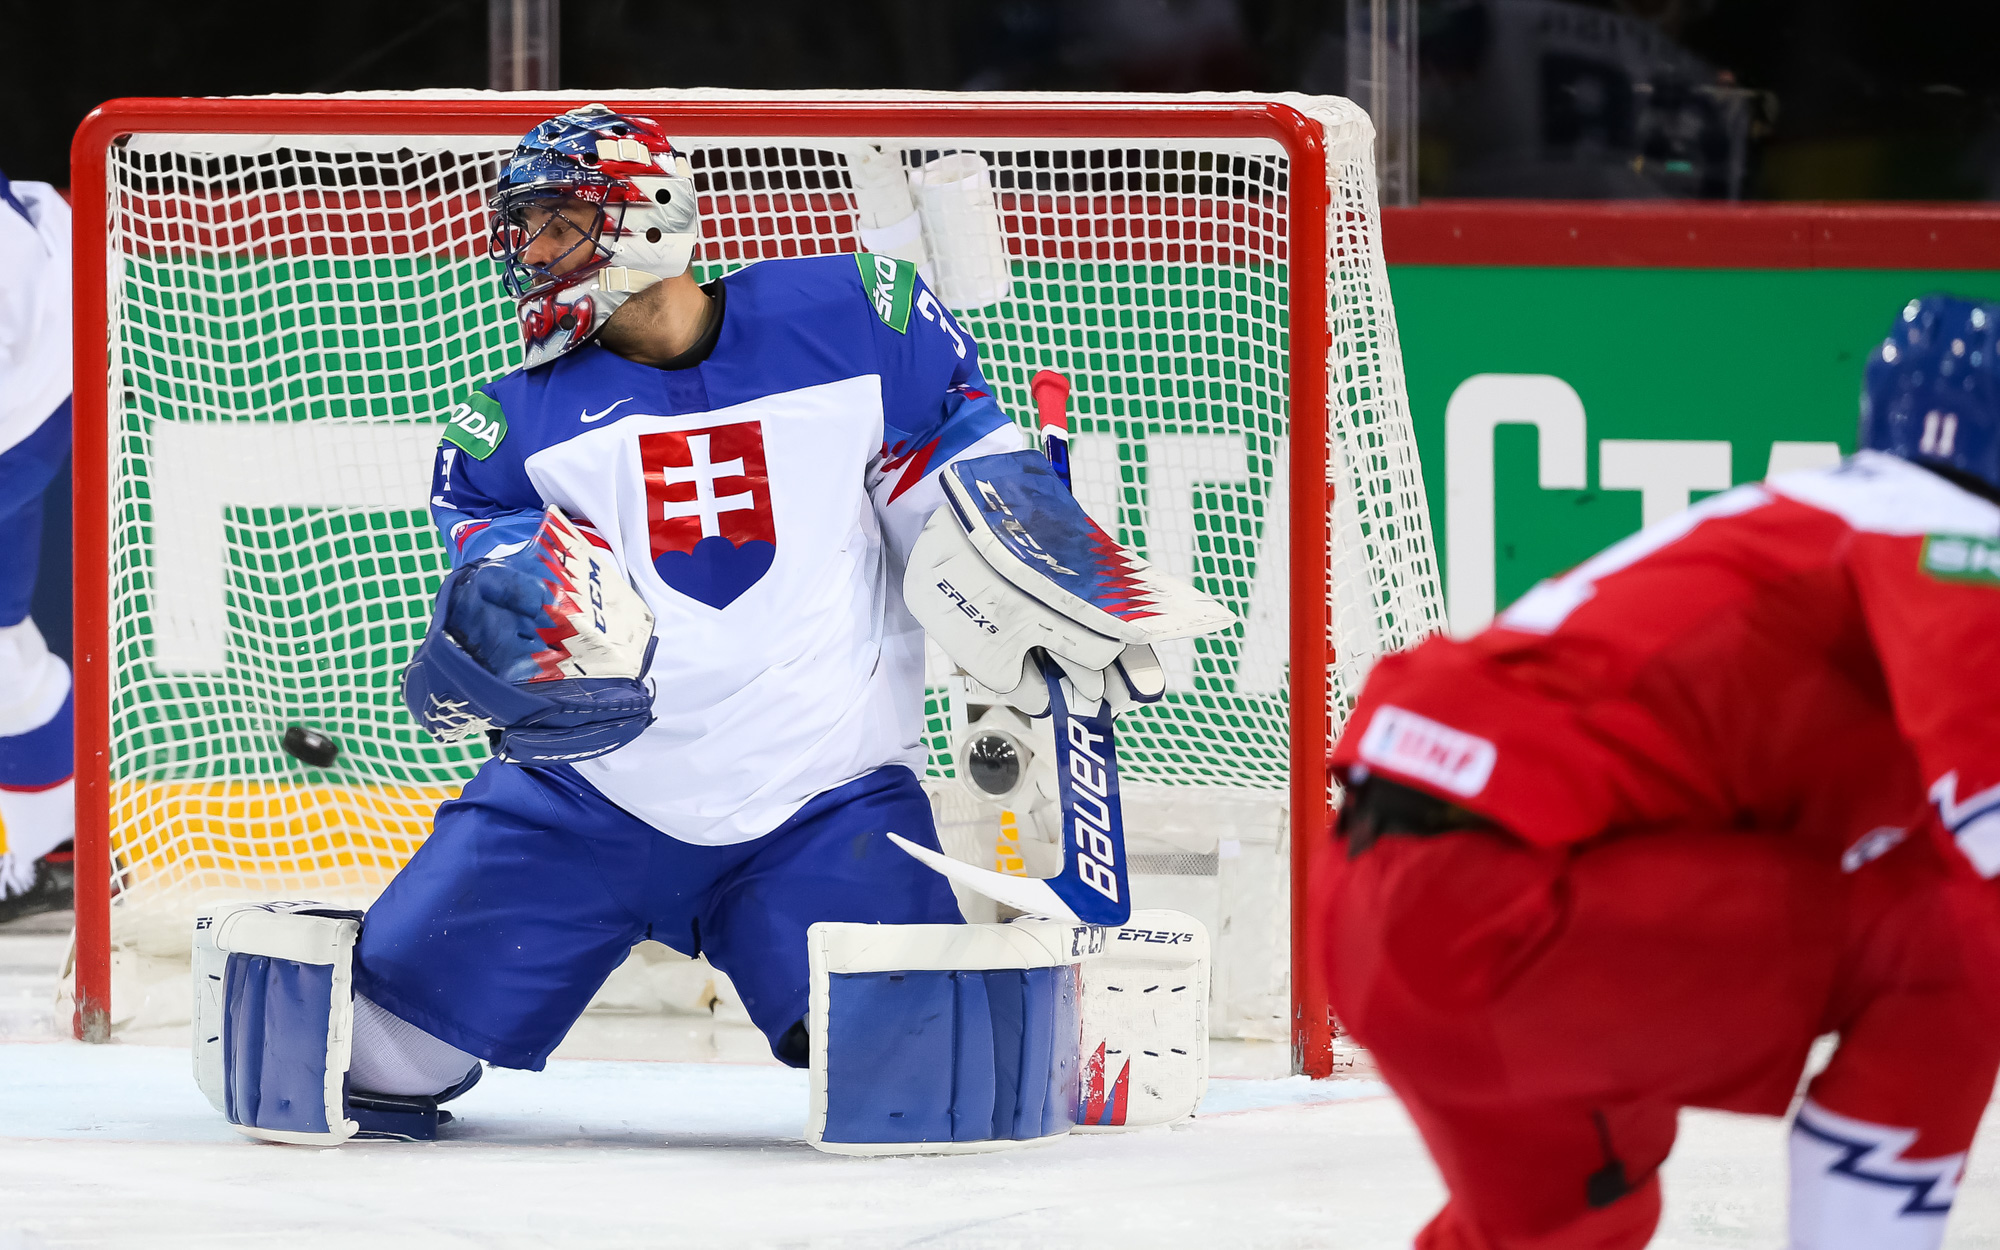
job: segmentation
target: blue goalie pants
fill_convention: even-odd
[[[729,846],[699,846],[675,840],[612,804],[566,766],[539,769],[489,761],[458,798],[439,807],[432,834],[367,913],[355,958],[355,990],[426,1032],[499,1066],[538,1070],[633,944],[650,938],[688,955],[701,954],[730,977],[753,1021],[775,1047],[808,1007],[807,928],[816,921],[953,924],[963,919],[946,881],[886,839],[890,831],[935,850],[938,844],[928,799],[910,769],[892,765],[819,795],[765,837]]]

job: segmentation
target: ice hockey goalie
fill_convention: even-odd
[[[633,944],[653,938],[725,971],[777,1059],[813,1071],[815,1145],[856,1152],[1002,1149],[1071,1132],[1169,1122],[1192,1111],[1202,1088],[1206,988],[1206,937],[1174,916],[1130,917],[1129,892],[1113,890],[1114,915],[967,926],[947,880],[916,856],[940,848],[920,769],[925,635],[903,585],[927,527],[994,632],[977,651],[1044,711],[1094,716],[1119,697],[1160,696],[1147,646],[1175,616],[1165,586],[1132,631],[1083,597],[978,555],[971,523],[945,514],[945,475],[968,467],[1003,505],[1021,480],[1051,473],[981,377],[978,347],[907,262],[864,252],[765,261],[700,285],[688,268],[699,229],[692,167],[656,122],[588,105],[539,124],[504,162],[491,206],[503,284],[519,303],[527,366],[474,388],[452,412],[434,463],[431,508],[453,563],[402,691],[416,722],[443,741],[485,736],[494,752],[365,915],[298,900],[222,909],[196,922],[195,1073],[216,1108],[248,1136],[332,1145],[359,1135],[427,1139],[487,1065],[538,1070]],[[1093,538],[1066,494],[1010,535],[1059,548]],[[1136,977],[1173,1007],[1092,1012]],[[1082,1043],[1095,1019],[1096,1100],[1085,1100]],[[1172,933],[1165,959],[1130,934]],[[964,664],[970,644],[955,634],[938,644]],[[1136,1069],[1133,1052],[1177,1055]]]

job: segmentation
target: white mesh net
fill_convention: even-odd
[[[430,812],[478,768],[483,749],[437,746],[409,722],[396,679],[421,637],[446,561],[425,507],[437,423],[469,387],[520,365],[517,323],[485,252],[484,193],[514,135],[428,136],[424,100],[410,99],[407,135],[308,134],[294,104],[279,136],[137,134],[108,152],[111,364],[112,839],[119,875],[112,938],[119,951],[168,958],[185,952],[187,919],[201,901],[254,894],[368,901],[426,834]],[[1176,138],[1170,110],[1149,139],[900,137],[891,107],[849,139],[700,138],[698,123],[667,125],[692,159],[701,196],[703,280],[759,260],[870,248],[913,257],[978,341],[1002,404],[1027,423],[1030,377],[1048,367],[1071,377],[1077,494],[1109,533],[1230,604],[1241,623],[1227,634],[1167,648],[1172,695],[1120,721],[1137,902],[1201,915],[1216,937],[1218,1031],[1273,1038],[1288,1035],[1289,534],[1328,518],[1293,515],[1287,487],[1292,265],[1328,267],[1332,438],[1329,701],[1301,712],[1340,719],[1373,657],[1441,627],[1442,616],[1377,224],[1367,120],[1345,100],[1291,100],[1327,127],[1329,255],[1293,256],[1291,162],[1275,140]],[[950,749],[963,715],[941,674],[928,696],[932,788],[954,853],[992,861],[1002,819],[953,781]],[[329,735],[340,755],[319,767],[280,746],[295,725]],[[671,120],[671,92],[651,110]]]

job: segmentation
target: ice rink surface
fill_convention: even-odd
[[[229,1130],[194,1087],[184,1044],[82,1046],[57,1032],[48,1009],[63,937],[0,931],[0,1250],[82,1246],[335,1248],[716,1246],[763,1247],[1406,1247],[1443,1192],[1412,1127],[1386,1088],[1367,1078],[1315,1082],[1280,1075],[1282,1047],[1225,1043],[1201,1115],[1178,1129],[1066,1139],[1046,1147],[988,1156],[867,1160],[822,1155],[802,1143],[805,1076],[756,1057],[756,1037],[673,1018],[588,1016],[543,1074],[496,1070],[459,1102],[450,1140],[420,1145],[369,1143],[324,1150],[253,1143]],[[1783,1245],[1784,1127],[1779,1121],[1689,1112],[1665,1176],[1667,1211],[1657,1247],[1775,1247]],[[2000,1247],[2000,1143],[1988,1129],[1953,1218],[1949,1247]],[[631,1057],[648,1053],[739,1056],[717,1063]]]

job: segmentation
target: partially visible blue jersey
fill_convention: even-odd
[[[678,370],[639,365],[595,344],[481,387],[453,411],[435,466],[432,512],[458,564],[527,538],[544,507],[556,504],[617,559],[656,615],[655,724],[635,743],[576,769],[609,799],[683,841],[722,845],[762,836],[815,795],[892,762],[921,768],[923,634],[901,602],[900,575],[911,544],[943,497],[936,473],[951,460],[1022,448],[1022,433],[998,406],[979,371],[977,346],[905,262],[864,254],[760,262],[721,280],[721,328],[705,358]]]

